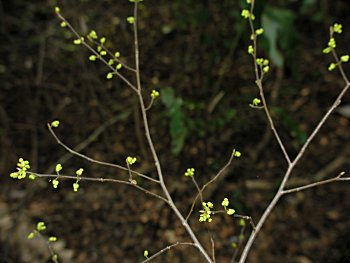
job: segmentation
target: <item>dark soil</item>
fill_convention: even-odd
[[[132,187],[118,184],[83,181],[77,194],[71,190],[73,181],[61,180],[58,189],[53,189],[50,181],[42,179],[17,181],[6,176],[13,171],[19,156],[30,160],[33,172],[53,174],[56,163],[62,163],[64,174],[72,174],[80,167],[84,167],[86,176],[128,180],[128,172],[96,165],[66,152],[52,137],[46,127],[48,122],[58,118],[62,124],[54,131],[68,147],[80,147],[80,152],[94,159],[124,165],[126,155],[136,156],[139,160],[134,169],[156,179],[156,171],[144,133],[136,95],[120,79],[106,80],[105,76],[108,71],[101,63],[88,61],[89,51],[72,43],[72,35],[60,25],[53,11],[55,1],[16,1],[0,1],[0,75],[1,79],[0,102],[0,263],[51,262],[46,244],[38,238],[30,241],[26,238],[40,220],[48,224],[43,236],[56,235],[59,240],[54,247],[63,262],[87,263],[142,262],[145,248],[152,254],[175,242],[190,242],[189,237],[177,218],[163,202]],[[140,40],[142,81],[145,97],[153,89],[172,88],[177,98],[182,100],[181,110],[188,137],[179,155],[171,151],[173,141],[169,130],[170,112],[159,99],[148,112],[152,134],[169,190],[180,211],[187,215],[197,191],[190,179],[182,175],[188,167],[195,167],[198,184],[202,186],[219,171],[228,160],[233,148],[242,151],[242,157],[233,161],[222,177],[204,192],[204,199],[212,201],[218,208],[224,197],[228,197],[238,214],[251,216],[256,223],[273,197],[287,168],[287,163],[269,127],[263,110],[249,108],[252,98],[259,96],[254,80],[252,60],[246,52],[250,34],[247,25],[241,22],[239,1],[194,1],[188,0],[166,1],[147,0],[140,7]],[[327,65],[333,60],[321,52],[328,40],[328,27],[336,21],[343,23],[344,33],[337,37],[339,55],[349,52],[350,5],[344,1],[318,1],[303,13],[295,1],[267,1],[271,6],[288,9],[295,14],[295,38],[289,50],[282,50],[285,55],[285,65],[279,68],[273,63],[264,83],[267,99],[278,131],[291,157],[295,157],[305,140],[331,105],[345,84],[338,71],[328,72]],[[299,263],[350,262],[350,195],[348,182],[338,182],[284,196],[268,218],[248,257],[248,263]],[[120,51],[123,62],[133,65],[133,32],[124,19],[132,14],[132,5],[127,1],[77,1],[59,1],[62,13],[78,31],[85,35],[91,28],[107,38],[107,47],[113,51]],[[349,117],[334,113],[320,131],[293,172],[289,188],[333,177],[343,171],[348,175],[350,164]],[[239,238],[241,230],[238,219],[219,215],[207,226],[215,242],[216,262],[230,262],[235,251],[230,244]],[[157,258],[153,262],[205,262],[197,250],[187,246],[178,246]],[[190,223],[205,247],[210,250],[211,244],[207,228],[198,222],[200,206],[198,201]],[[160,187],[146,181],[138,184],[161,195]],[[261,41],[261,56],[268,57],[266,40]],[[252,229],[248,224],[243,234],[245,241]],[[350,104],[349,94],[342,100],[342,105]],[[257,7],[257,12],[264,13],[263,5]],[[125,73],[127,77],[134,81],[131,74]],[[349,72],[349,67],[344,65],[345,72]]]

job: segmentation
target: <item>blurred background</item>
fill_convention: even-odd
[[[47,229],[43,234],[58,236],[55,248],[63,262],[126,262],[141,262],[145,248],[152,254],[175,241],[188,241],[189,237],[168,207],[161,202],[131,187],[115,184],[82,182],[78,194],[72,191],[72,182],[61,180],[59,188],[54,190],[49,180],[12,180],[8,175],[14,170],[19,156],[31,161],[32,171],[53,174],[56,163],[62,163],[64,174],[73,174],[76,169],[83,166],[86,176],[128,180],[126,172],[95,165],[71,155],[55,142],[45,125],[55,119],[62,121],[56,133],[67,145],[95,159],[123,165],[126,155],[136,156],[139,161],[133,168],[154,178],[156,174],[144,134],[136,94],[117,78],[106,80],[108,70],[102,63],[89,61],[90,52],[81,46],[73,45],[73,34],[61,26],[53,10],[56,5],[60,6],[62,15],[84,36],[92,29],[107,39],[106,46],[114,52],[119,51],[123,62],[134,66],[132,27],[125,20],[133,11],[133,5],[125,0],[1,1],[0,5],[0,175],[0,262],[50,262],[50,254],[41,239],[27,240],[27,234],[35,228],[37,221],[46,221]],[[139,7],[139,30],[141,58],[142,83],[146,101],[152,89],[160,90],[161,95],[149,112],[151,130],[164,172],[166,183],[179,209],[186,215],[197,192],[191,180],[182,175],[188,167],[195,167],[198,183],[202,185],[215,175],[228,160],[234,147],[243,153],[203,195],[218,206],[227,196],[237,213],[250,216],[257,221],[275,193],[287,166],[286,162],[269,128],[263,111],[249,107],[252,99],[259,96],[254,80],[252,60],[247,51],[250,34],[247,23],[239,15],[246,1],[145,0]],[[337,22],[343,24],[343,34],[336,37],[338,54],[349,53],[350,29],[350,6],[347,0],[268,0],[256,2],[256,27],[263,27],[265,32],[259,43],[259,56],[271,59],[271,69],[264,82],[266,94],[276,126],[292,157],[296,155],[310,133],[345,84],[338,71],[328,72],[327,68],[332,58],[321,53],[329,38],[329,26]],[[335,183],[283,197],[269,218],[254,245],[247,262],[275,262],[298,263],[321,262],[350,262],[350,199],[349,184]],[[328,121],[311,145],[292,175],[289,187],[301,185],[332,177],[343,171],[349,172],[350,143],[349,118],[336,112]],[[215,241],[217,262],[231,262],[235,250],[231,245],[242,232],[238,220],[218,214],[208,226]],[[153,262],[204,262],[195,248],[177,247],[158,258]],[[189,221],[208,250],[210,242],[206,228],[198,222],[199,205]],[[159,193],[159,189],[153,184],[140,181],[140,185]],[[251,230],[248,225],[243,234],[247,238]],[[122,69],[122,73],[133,81],[132,76]],[[349,93],[342,103],[350,103]]]

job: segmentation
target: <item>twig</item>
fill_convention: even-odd
[[[50,124],[48,124],[48,128],[50,132],[55,139],[57,143],[67,150],[69,152],[86,160],[90,162],[105,166],[107,166],[117,168],[125,171],[129,171],[129,169],[120,165],[110,163],[97,160],[80,153],[76,151],[69,147],[60,140],[53,130]],[[135,171],[131,170],[130,170],[132,173],[146,179],[156,183],[159,183],[159,181],[150,177]]]
[[[114,124],[118,121],[123,119],[129,115],[131,111],[132,110],[129,110],[125,112],[117,115],[111,118],[100,126],[90,135],[83,141],[73,148],[72,149],[77,152],[79,152],[84,149],[97,139],[108,127]],[[56,164],[59,163],[63,164],[64,163],[72,157],[70,156],[75,156],[69,152],[68,152],[57,160],[54,165],[50,166],[46,171],[46,173],[48,173],[54,169]]]
[[[282,191],[282,194],[288,194],[305,190],[311,188],[326,184],[338,181],[350,181],[350,177],[343,177],[341,176],[345,174],[345,172],[341,172],[340,174],[335,177],[328,179],[312,183],[306,185],[293,188],[285,190]]]
[[[152,107],[152,106],[154,102],[154,98],[152,96],[150,104],[144,109],[147,111]]]
[[[199,196],[201,196],[202,201],[203,200],[202,195],[203,191],[213,182],[220,177],[220,176],[229,166],[231,164],[234,157],[234,154],[235,150],[232,151],[230,158],[227,163],[223,166],[217,174],[199,190],[198,191],[198,192],[192,203],[190,210],[187,216],[186,215],[186,220],[187,222],[192,213],[194,209],[195,204]]]
[[[152,260],[169,250],[177,246],[178,246],[182,245],[193,246],[197,248],[197,245],[193,243],[185,242],[177,242],[175,243],[170,245],[162,249],[156,253],[154,254],[150,257],[143,261],[141,262],[144,263],[148,262]]]
[[[263,76],[263,72],[259,75],[259,68],[257,62],[257,36],[254,28],[253,21],[250,16],[249,19],[249,23],[253,38],[253,46],[254,50],[253,55],[256,84],[258,87],[260,94],[260,95],[265,112],[272,131],[281,149],[288,164],[292,164],[290,158],[282,141],[275,127],[274,122],[272,118],[266,101],[262,83]],[[251,4],[251,6],[250,13],[253,14],[254,7],[255,1],[253,0]]]
[[[134,69],[126,64],[124,63],[113,54],[104,44],[100,43],[95,40],[91,38],[88,39],[93,43],[98,46],[100,46],[109,54],[112,59],[118,63],[122,64],[124,68],[128,69],[130,71],[135,72],[135,69]]]
[[[134,187],[142,191],[159,199],[160,199],[168,204],[169,204],[168,200],[167,200],[163,197],[148,190],[132,182],[128,181],[121,180],[108,178],[95,178],[89,177],[79,176],[79,180],[82,181],[91,181],[105,183],[103,182],[108,182],[122,184],[129,185]],[[34,175],[40,178],[49,178],[66,179],[70,179],[75,180],[78,178],[75,176],[65,175],[61,175],[61,173],[58,177],[57,174],[43,174],[31,172],[26,173]]]
[[[136,92],[138,92],[135,86],[130,82],[120,73],[101,56],[100,55],[100,54],[89,45],[73,27],[60,13],[57,13],[57,15],[62,21],[66,23],[67,27],[71,30],[76,37],[81,40],[81,43],[88,49],[97,57],[109,68],[111,69],[114,74],[115,74],[121,79],[131,88]]]

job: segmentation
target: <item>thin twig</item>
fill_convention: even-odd
[[[223,166],[217,174],[199,190],[198,191],[198,192],[192,203],[190,210],[187,216],[186,215],[186,220],[187,222],[192,213],[194,209],[194,207],[199,196],[201,196],[202,201],[203,200],[202,195],[203,192],[206,188],[207,187],[218,178],[220,177],[220,176],[229,166],[231,164],[234,157],[234,154],[235,150],[232,151],[230,158],[227,163]]]
[[[94,131],[83,141],[73,148],[72,149],[77,152],[79,152],[86,148],[88,146],[93,142],[110,126],[114,124],[118,121],[123,119],[129,115],[131,111],[132,110],[129,110],[125,112],[117,115],[111,118],[100,126]],[[46,173],[48,173],[54,169],[56,164],[58,163],[62,164],[66,162],[68,160],[74,155],[69,152],[68,152],[57,160],[54,165],[50,166],[46,171]]]
[[[130,71],[134,72],[137,71],[133,68],[124,63],[113,54],[113,52],[108,49],[104,44],[100,43],[97,41],[91,38],[88,38],[91,42],[98,46],[101,46],[110,56],[115,62],[122,64],[122,66]]]
[[[209,230],[208,230],[210,234],[210,238],[212,250],[212,253],[213,263],[216,263],[215,252],[215,243],[213,238]]]
[[[117,168],[125,171],[129,171],[129,169],[120,165],[110,163],[97,160],[80,153],[76,151],[69,147],[61,141],[53,130],[50,124],[48,124],[48,128],[50,132],[58,144],[62,146],[64,148],[69,152],[86,160],[90,162],[105,166],[107,166]],[[156,183],[159,183],[159,181],[150,177],[140,173],[133,170],[130,170],[132,173],[143,178]]]
[[[150,104],[144,109],[147,111],[152,107],[152,106],[154,102],[154,98],[152,96]]]
[[[256,84],[258,87],[263,106],[272,131],[281,149],[288,164],[292,163],[291,162],[290,158],[282,141],[275,127],[274,122],[272,118],[266,101],[262,83],[262,81],[264,73],[259,74],[259,68],[257,62],[257,37],[253,23],[253,21],[250,16],[249,19],[249,23],[253,38],[253,49],[254,47],[253,58],[254,68],[255,72]],[[253,14],[255,1],[254,0],[251,2],[251,6],[250,13]]]
[[[79,180],[82,181],[86,181],[103,182],[101,183],[108,182],[122,184],[132,186],[146,193],[147,194],[151,195],[169,204],[168,200],[167,200],[163,197],[144,188],[138,185],[133,182],[115,179],[107,178],[95,178],[89,177],[79,176]],[[62,175],[60,173],[59,177],[57,174],[43,174],[31,172],[26,172],[40,178],[46,178],[69,179],[76,180],[78,176]]]
[[[326,184],[327,184],[338,181],[350,181],[350,177],[342,177],[342,175],[346,173],[342,172],[340,174],[335,177],[328,179],[305,185],[289,189],[285,190],[282,191],[282,194],[288,194],[305,190],[311,188]]]
[[[144,263],[148,262],[152,260],[169,250],[177,246],[184,245],[189,246],[193,246],[197,248],[197,245],[193,243],[185,242],[177,242],[175,243],[170,245],[162,249],[156,253],[152,255],[153,256],[147,258],[146,260],[142,261],[142,263]]]
[[[115,74],[121,79],[131,88],[136,92],[138,92],[135,86],[130,82],[119,72],[111,65],[95,50],[91,47],[73,27],[60,13],[57,13],[58,17],[64,22],[65,22],[67,26],[78,39],[80,39],[82,44],[88,49],[98,58],[109,68],[112,70],[113,74]]]

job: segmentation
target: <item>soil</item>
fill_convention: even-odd
[[[32,172],[52,174],[57,163],[62,163],[64,174],[74,175],[78,168],[83,167],[85,177],[129,180],[128,172],[92,163],[68,152],[55,141],[45,125],[57,118],[62,124],[54,131],[66,145],[93,159],[123,165],[127,156],[136,156],[138,161],[132,168],[155,179],[157,175],[144,132],[136,95],[124,82],[114,77],[112,81],[105,78],[108,71],[101,63],[89,61],[90,51],[72,44],[73,38],[66,28],[61,28],[53,10],[56,1],[37,1],[32,3],[18,0],[0,2],[1,38],[0,73],[2,85],[0,92],[0,190],[0,263],[52,262],[45,238],[56,235],[59,239],[53,246],[61,262],[89,263],[142,262],[145,248],[151,255],[175,242],[190,242],[189,237],[178,219],[164,202],[131,186],[111,183],[82,181],[78,192],[73,192],[72,185],[75,181],[60,179],[59,189],[54,189],[49,179],[15,181],[7,176],[14,170],[19,156],[30,160]],[[178,131],[186,130],[185,144],[176,155],[173,148],[179,138],[171,135],[172,113],[162,99],[156,101],[148,112],[151,132],[170,194],[181,212],[187,216],[197,191],[190,178],[182,176],[188,167],[195,167],[197,182],[201,186],[213,178],[227,162],[234,148],[242,153],[203,194],[205,200],[210,200],[218,208],[224,197],[228,197],[237,214],[250,216],[255,224],[275,194],[287,168],[287,163],[272,133],[263,110],[249,107],[252,98],[259,96],[254,80],[252,61],[246,51],[249,41],[248,26],[239,19],[240,6],[234,1],[201,1],[179,0],[173,2],[149,0],[141,4],[139,28],[143,93],[148,103],[151,89],[172,89],[179,104]],[[285,53],[283,68],[273,64],[264,82],[265,93],[278,131],[289,155],[294,159],[305,141],[345,85],[339,72],[327,72],[327,65],[333,60],[321,52],[328,40],[328,26],[337,21],[343,24],[345,32],[336,39],[339,55],[348,52],[350,7],[347,1],[320,1],[301,14],[299,6],[281,1],[267,1],[269,5],[290,10],[296,15],[294,24],[297,35],[292,49]],[[350,262],[350,195],[348,182],[336,182],[284,196],[273,210],[258,236],[248,258],[248,263],[299,263]],[[350,165],[349,116],[335,112],[317,134],[295,169],[288,184],[290,188],[334,177],[342,171],[348,176]],[[121,51],[121,61],[133,66],[133,31],[125,19],[132,14],[132,5],[127,1],[85,1],[60,1],[61,12],[79,32],[86,35],[91,28],[107,38],[106,46],[114,52]],[[198,201],[189,222],[206,249],[211,249],[210,234],[215,243],[216,262],[231,262],[236,251],[231,245],[241,237],[245,243],[252,229],[248,222],[243,231],[239,219],[218,214],[213,215],[213,222],[204,224],[198,222],[200,206]],[[153,262],[205,262],[197,250],[190,246],[177,246],[156,258]],[[45,221],[47,228],[40,239],[27,240],[27,235],[35,228],[38,221]],[[157,184],[139,179],[137,184],[162,196],[162,192]],[[260,52],[267,57],[266,40],[262,40]],[[350,96],[346,94],[340,106],[350,104]],[[121,72],[133,82],[133,77],[124,67]],[[349,72],[349,66],[344,64],[345,73]]]

